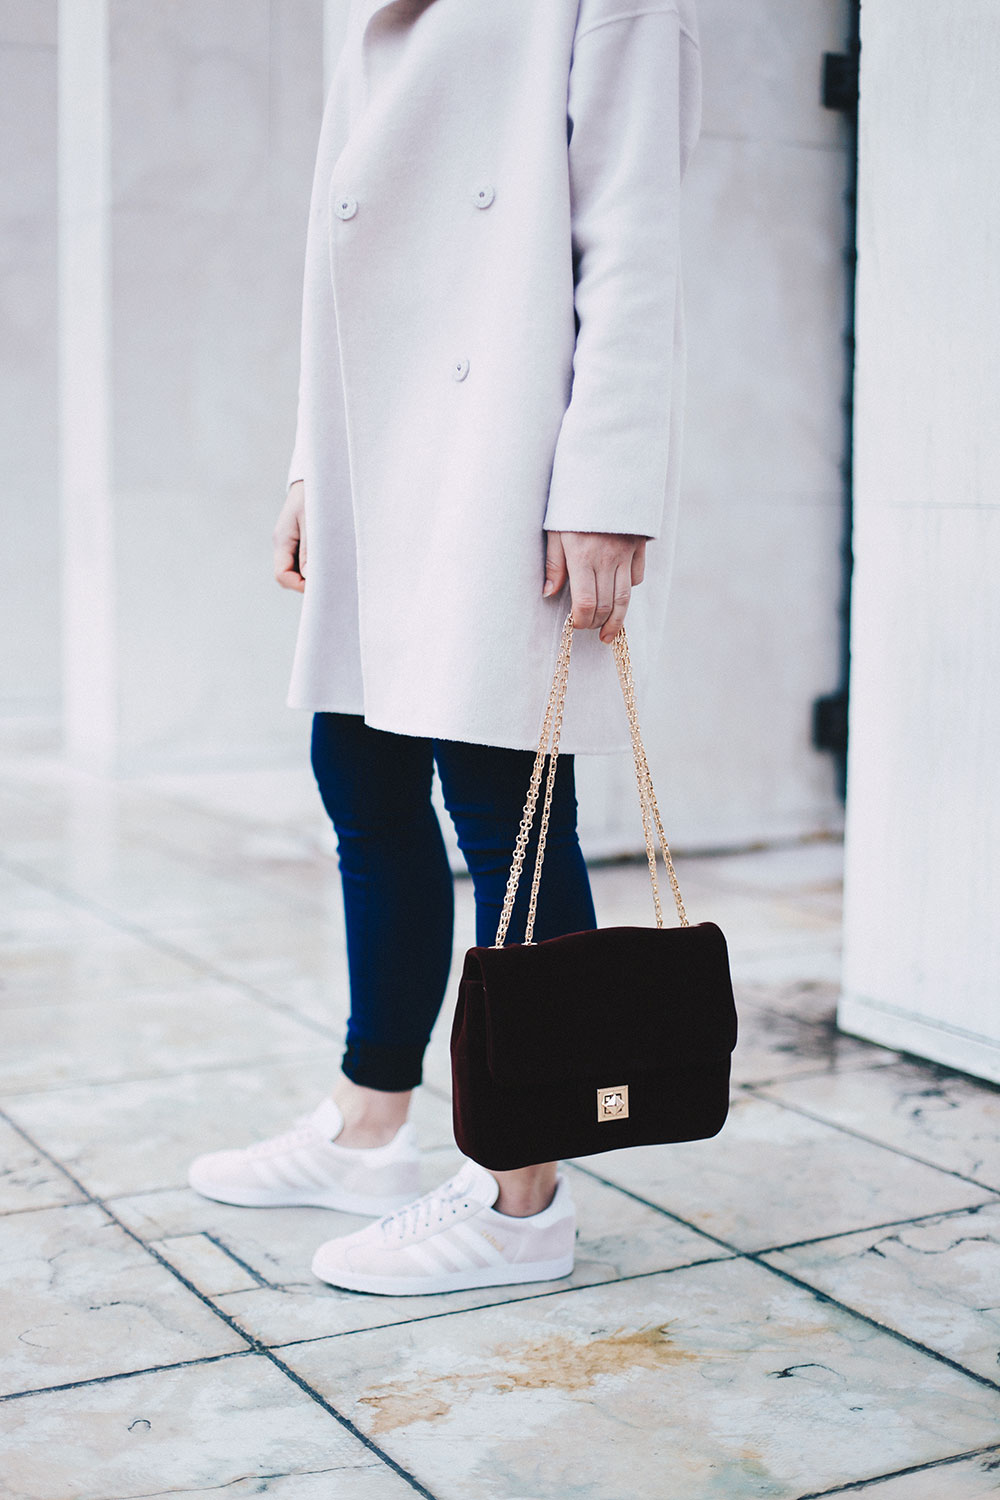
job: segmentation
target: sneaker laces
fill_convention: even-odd
[[[471,1207],[470,1200],[464,1186],[455,1177],[426,1195],[382,1218],[378,1223],[386,1239],[401,1242],[436,1223],[442,1224],[456,1216],[460,1209]]]

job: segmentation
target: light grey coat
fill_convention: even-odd
[[[678,234],[679,189],[700,125],[700,64],[692,0],[355,0],[323,119],[308,226],[298,429],[288,481],[304,479],[308,551],[306,588],[288,703],[300,708],[358,713],[383,730],[520,748],[536,746],[570,591],[543,600],[545,529],[649,535],[646,580],[634,590],[627,620],[639,697],[661,638],[671,564],[678,488],[684,361]],[[611,650],[590,630],[576,632],[562,745],[569,752],[625,749],[629,741]]]

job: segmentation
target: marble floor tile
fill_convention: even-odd
[[[238,1350],[240,1339],[167,1269],[314,1378],[441,1500],[742,1500],[788,1500],[857,1481],[873,1500],[1000,1500],[1000,1455],[937,1461],[996,1440],[995,1394],[871,1324],[869,1318],[996,1380],[996,1246],[1000,1208],[956,1172],[998,1188],[996,1091],[837,1033],[841,848],[834,840],[734,856],[678,860],[691,918],[718,920],[729,944],[741,1023],[733,1117],[718,1140],[596,1157],[569,1172],[581,1217],[576,1270],[563,1289],[515,1287],[420,1300],[342,1294],[315,1281],[308,1267],[316,1244],[363,1221],[319,1210],[252,1210],[211,1203],[183,1186],[193,1154],[279,1132],[316,1103],[336,1076],[349,993],[335,842],[306,764],[288,772],[103,782],[43,756],[2,754],[4,848],[23,868],[0,866],[0,1005],[6,1012],[8,1112],[156,1253],[149,1256],[9,1126],[0,1135],[0,1244],[16,1300],[7,1322],[14,1368],[69,1369],[73,1381],[120,1349],[179,1367],[0,1403],[3,1500],[51,1500],[273,1494],[292,1500],[400,1500],[414,1491],[272,1364]],[[449,1031],[464,950],[475,941],[472,882],[457,878],[453,968],[415,1109],[428,1188],[458,1163],[451,1135]],[[653,924],[648,878],[642,861],[593,865],[590,874],[601,923]],[[709,1236],[764,1251],[774,1270],[733,1258]]]
[[[550,1287],[509,1287],[438,1297],[395,1299],[357,1296],[332,1289],[314,1278],[309,1267],[315,1249],[325,1240],[358,1228],[364,1220],[319,1209],[258,1210],[213,1203],[185,1189],[113,1199],[108,1206],[133,1230],[156,1248],[203,1292],[214,1296],[248,1333],[269,1345],[457,1311],[463,1308],[550,1291]],[[726,1254],[714,1242],[569,1167],[568,1172],[578,1213],[579,1231],[576,1268],[565,1286],[584,1285],[652,1272]],[[426,1191],[450,1176],[462,1161],[453,1148],[425,1154],[422,1185]]]
[[[4,961],[9,949],[58,943],[85,942],[108,931],[109,923],[103,918],[20,877],[0,868],[0,964]]]
[[[82,1201],[82,1195],[72,1182],[53,1164],[4,1120],[0,1119],[0,1215]]]
[[[305,1473],[298,1471],[275,1476],[270,1474],[262,1478],[244,1478],[226,1482],[223,1490],[226,1498],[257,1496],[264,1493],[280,1497],[284,1500],[411,1500],[416,1491],[386,1464],[373,1464],[369,1467],[344,1469],[338,1466]],[[184,1500],[219,1500],[219,1486],[213,1485],[205,1489],[183,1489]],[[139,1496],[135,1500],[162,1500],[162,1492],[154,1491],[145,1496]]]
[[[844,853],[842,839],[820,839],[771,848],[725,855],[712,855],[686,861],[694,873],[718,886],[750,892],[768,892],[796,896],[835,891],[842,889]]]
[[[192,966],[210,964],[216,973],[247,984],[290,1008],[332,1028],[345,1023],[349,1004],[348,974],[342,918],[271,913],[270,918],[251,924],[240,921],[224,923],[215,919],[199,926],[181,925],[157,930],[157,936],[190,958]]]
[[[758,1250],[971,1205],[983,1201],[983,1191],[948,1174],[868,1143],[760,1097],[736,1097],[722,1134],[710,1140],[615,1151],[584,1159],[583,1164],[600,1177],[624,1187],[742,1250]],[[877,1077],[874,1068],[859,1076]]]
[[[769,946],[765,944],[745,947],[730,955],[734,985],[780,985],[807,983],[840,986],[842,959],[840,932],[827,936],[817,935],[815,939]]]
[[[888,1479],[879,1477],[852,1487],[850,1493],[867,1497],[871,1500],[995,1500],[1000,1491],[1000,1445],[974,1457],[898,1475]]]
[[[1000,1199],[971,1211],[793,1248],[765,1257],[769,1263],[780,1266],[855,1309],[1000,1384]]]
[[[856,1069],[887,1066],[900,1056],[889,1050],[845,1035],[829,1024],[800,1020],[785,1012],[768,1010],[750,1005],[741,1008],[738,1001],[738,1041],[733,1057],[733,1082],[737,1084],[760,1084],[797,1075],[839,1071],[848,1067]]]
[[[117,1227],[97,1205],[81,1204],[6,1216],[0,1231],[0,1340],[3,1394],[89,1379],[246,1348],[245,1342],[127,1234]]]
[[[760,897],[721,889],[701,899],[685,900],[690,922],[711,921],[721,928],[725,936],[731,964],[735,970],[745,956],[752,957],[763,951],[799,952],[813,947],[818,940],[840,940],[839,914],[820,915],[777,896]],[[655,918],[651,900],[635,901],[635,886],[623,893],[624,900],[612,902],[602,895],[598,884],[595,896],[599,926],[654,926]],[[667,888],[663,893],[665,924],[674,925],[676,921]]]
[[[201,1152],[246,1144],[289,1128],[294,1118],[313,1109],[338,1077],[341,1048],[316,1043],[308,1055],[233,1069],[226,1068],[8,1097],[4,1111],[98,1197],[107,1198],[185,1185],[189,1161]],[[418,1131],[425,1148],[451,1145],[450,1109],[440,1101],[418,1096]]]
[[[258,824],[277,826],[323,824],[325,817],[308,760],[308,737],[303,737],[303,757],[301,765],[271,769],[264,767],[245,770],[229,769],[196,773],[149,773],[134,780],[129,787],[145,805],[152,804],[156,810],[164,809],[171,817],[178,811],[197,813],[213,822],[224,820],[240,826]]]
[[[738,982],[735,986],[735,995],[738,1011],[742,1014],[745,1009],[762,1010],[784,1014],[800,1020],[823,1024],[833,1027],[836,1023],[836,1013],[840,990],[839,984],[817,980],[792,980],[770,984],[764,982],[748,981]]]
[[[252,1289],[259,1285],[258,1278],[232,1253],[217,1240],[204,1233],[195,1233],[148,1241],[150,1249],[160,1256],[181,1275],[207,1297],[214,1299],[224,1294]]]
[[[439,1500],[508,1500],[512,1495],[555,1500],[578,1494],[590,1500],[742,1500],[757,1496],[783,1500],[867,1475],[944,1456],[991,1441],[996,1433],[995,1396],[977,1383],[744,1260],[727,1260],[637,1281],[587,1288],[562,1297],[510,1303],[457,1316],[319,1341],[284,1350],[286,1361],[395,1457],[405,1459]]]
[[[36,1003],[91,1003],[96,999],[150,986],[166,986],[187,983],[193,976],[192,964],[176,954],[160,950],[132,934],[113,927],[94,917],[84,942],[77,926],[58,939],[49,939],[43,944],[19,939],[0,948],[0,1008]]]
[[[11,863],[25,874],[77,901],[91,903],[139,925],[167,925],[202,921],[208,913],[251,921],[267,918],[273,912],[273,899],[248,879],[237,861],[223,873],[201,869],[185,855],[154,847],[147,839],[131,838],[98,817],[93,825],[62,831],[62,837],[13,847]]]
[[[263,1062],[276,1057],[307,1057],[317,1048],[316,1032],[294,1017],[281,1015],[235,988],[210,980],[191,980],[182,987],[163,990],[148,988],[118,996],[104,996],[87,1006],[50,1004],[9,1008],[4,1021],[5,1044],[0,1059],[0,1098],[86,1082],[101,1083],[127,1078],[169,1075],[194,1067],[216,1067]]]
[[[578,1213],[579,1230],[574,1271],[565,1282],[490,1288],[439,1296],[395,1298],[361,1296],[327,1287],[313,1278],[309,1269],[312,1250],[321,1240],[355,1228],[355,1223],[339,1216],[324,1225],[319,1240],[305,1250],[290,1284],[219,1297],[219,1304],[246,1331],[265,1344],[273,1345],[399,1322],[452,1315],[465,1309],[553,1293],[633,1276],[644,1276],[668,1268],[719,1257],[723,1254],[712,1242],[623,1195],[570,1170],[570,1179]],[[443,1171],[428,1174],[430,1181],[440,1181],[460,1163],[457,1152]]]
[[[137,1193],[105,1200],[115,1214],[146,1242],[157,1244],[171,1261],[208,1294],[210,1288],[179,1263],[173,1246],[203,1236],[249,1268],[253,1284],[278,1287],[304,1284],[319,1290],[308,1269],[315,1248],[324,1240],[362,1226],[363,1218],[312,1207],[261,1209],[218,1203],[184,1186]],[[462,1159],[454,1146],[435,1148],[422,1153],[421,1190],[430,1190],[455,1172]],[[419,1125],[429,1117],[419,1098],[413,1115]]]
[[[992,1188],[1000,1189],[1000,1088],[930,1065],[902,1061],[889,1070],[855,1072],[849,1069],[835,1077],[800,1083],[786,1082],[768,1089],[769,1096],[802,1108],[824,1120],[836,1123],[951,1171],[958,1172]]]
[[[4,1500],[150,1500],[167,1495],[202,1496],[278,1494],[285,1500],[412,1500],[413,1488],[265,1357],[249,1355],[9,1401],[0,1405],[0,1445],[4,1454]]]

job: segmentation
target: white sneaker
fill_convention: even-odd
[[[568,1185],[560,1174],[552,1203],[542,1212],[525,1219],[501,1214],[492,1208],[500,1192],[496,1179],[480,1165],[468,1160],[458,1174],[439,1188],[375,1224],[320,1246],[311,1266],[318,1278],[343,1289],[399,1296],[423,1294],[525,1282],[547,1281],[567,1276],[573,1270],[576,1216]]]
[[[219,1151],[200,1156],[190,1166],[188,1184],[204,1196],[223,1202],[252,1207],[317,1206],[363,1215],[381,1216],[411,1201],[419,1189],[419,1156],[413,1124],[405,1123],[390,1143],[378,1148],[351,1148],[335,1144],[345,1122],[334,1100],[326,1099],[309,1115],[301,1117],[291,1131],[243,1149]]]

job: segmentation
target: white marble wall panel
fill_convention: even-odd
[[[1000,394],[1000,351],[993,333],[1000,311],[996,248],[1000,232],[1000,169],[986,121],[995,118],[995,82],[1000,60],[1000,13],[985,0],[967,0],[960,28],[937,5],[890,2],[864,12],[859,227],[856,558],[843,995],[838,1016],[844,1029],[1000,1081],[1000,1011],[997,1006],[1000,794],[995,761],[1000,737],[1000,596],[1000,457],[994,435]]]
[[[77,187],[64,179],[64,282],[71,326],[81,301],[91,308],[89,325],[63,330],[68,402],[94,387],[105,418],[108,441],[103,464],[70,431],[66,439],[67,624],[88,649],[69,649],[69,740],[75,758],[110,769],[239,761],[301,746],[301,727],[283,706],[295,611],[272,584],[269,538],[283,486],[294,418],[302,252],[313,153],[322,94],[322,14],[319,0],[223,0],[207,8],[192,1],[152,9],[109,0],[91,7],[84,40],[79,7],[64,12],[64,139],[83,121],[100,121],[83,148],[94,181],[88,209],[97,231],[73,211]]]
[[[848,9],[838,0],[703,1],[699,6],[705,81],[704,128],[686,184],[684,239],[689,362],[682,504],[666,642],[640,715],[670,837],[683,847],[716,847],[838,829],[841,821],[830,758],[811,747],[811,702],[837,688],[840,575],[844,272],[846,137],[841,119],[820,106],[821,57],[844,46]],[[596,854],[639,845],[627,759],[600,758],[579,763],[585,843]]]
[[[822,52],[843,50],[849,9],[843,0],[716,0],[696,0],[703,43],[703,62],[706,97],[705,134],[785,145],[841,148],[841,133],[838,117],[817,108]]]
[[[2,520],[3,587],[0,591],[0,713],[55,724],[59,710],[59,555],[57,497],[56,339],[56,0],[6,0],[0,8],[0,513]]]

